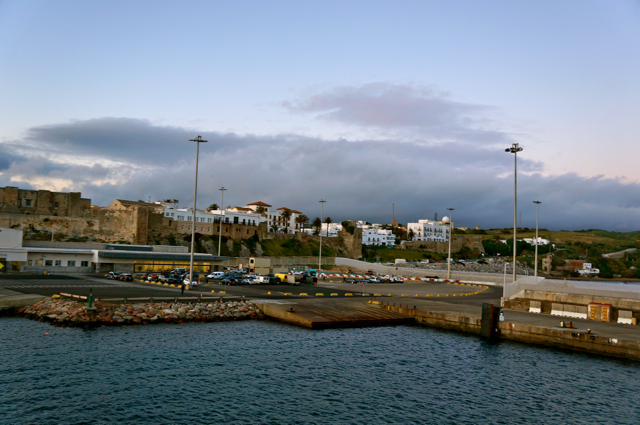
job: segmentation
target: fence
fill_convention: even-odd
[[[259,257],[269,259],[271,266],[308,265],[317,265],[319,260],[318,256],[306,256],[290,257],[273,256],[269,257]],[[235,257],[223,262],[223,266],[228,266],[249,265],[249,257]],[[335,257],[322,257],[322,265],[335,265]]]
[[[405,277],[436,277],[442,279],[447,279],[447,270],[424,269],[403,267],[399,264],[393,266],[379,265],[353,259],[336,257],[336,264],[363,270],[371,270],[377,273],[386,274],[399,275]],[[505,275],[500,273],[467,272],[459,271],[451,271],[450,275],[450,279],[472,282],[481,282],[501,286],[506,282],[508,283],[512,281],[512,274]]]
[[[502,297],[511,298],[520,292],[526,290],[541,292],[558,293],[595,296],[609,298],[640,299],[640,285],[634,284],[613,283],[601,282],[576,281],[554,280],[539,278],[529,277],[523,277],[512,283],[507,283],[504,288]]]

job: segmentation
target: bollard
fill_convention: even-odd
[[[90,288],[89,291],[88,304],[88,308],[92,308],[93,301],[92,288]]]

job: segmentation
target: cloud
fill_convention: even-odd
[[[450,94],[433,87],[427,87],[381,83],[370,83],[358,87],[348,86],[337,87],[293,101],[282,102],[282,106],[292,112],[304,114],[314,114],[318,119],[380,130],[384,130],[429,143],[443,143],[452,142],[474,145],[502,145],[514,142],[512,135],[498,128],[492,117],[499,113],[495,107],[454,101],[450,99]]]
[[[455,224],[487,228],[511,226],[513,216],[513,157],[500,148],[474,146],[453,142],[437,147],[418,142],[325,140],[289,134],[265,137],[203,132],[202,137],[210,141],[200,146],[198,201],[201,207],[220,200],[219,186],[226,186],[225,204],[233,206],[261,200],[278,207],[285,206],[302,211],[312,218],[320,214],[320,198],[326,199],[324,214],[335,220],[351,219],[390,223],[393,202],[396,219],[404,223],[422,218],[432,218],[436,211],[441,218],[452,206]],[[191,205],[195,170],[195,145],[187,141],[196,134],[190,129],[155,126],[144,120],[107,118],[38,127],[30,130],[24,140],[0,144],[9,165],[0,173],[0,185],[67,191],[80,191],[97,205],[107,205],[114,199],[179,199],[184,206]],[[555,229],[605,228],[611,230],[637,230],[640,207],[640,186],[602,177],[585,178],[572,174],[546,177],[536,172],[543,166],[520,155],[518,169],[530,172],[518,176],[518,198],[524,226],[535,226],[535,200],[542,200],[540,226]]]

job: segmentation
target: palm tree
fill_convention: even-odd
[[[332,219],[330,217],[326,217],[324,221],[324,223],[329,224],[333,223],[332,222]]]
[[[278,228],[277,224],[273,223],[270,229],[270,231],[273,233],[278,233],[279,228]]]
[[[264,215],[267,211],[267,209],[263,206],[258,206],[255,211],[256,213]]]
[[[218,204],[216,203],[214,203],[210,205],[207,209],[207,211],[218,210],[219,208]]]
[[[313,222],[312,225],[315,229],[314,231],[314,235],[318,235],[320,234],[320,230],[322,223],[321,219],[318,217],[316,217]]]
[[[292,211],[288,209],[284,209],[280,214],[280,215],[284,221],[285,232],[283,233],[288,233],[288,229],[290,221],[290,219],[292,215]]]
[[[309,220],[309,219],[306,215],[302,214],[301,214],[296,217],[295,222],[299,227],[300,228],[302,228],[304,224],[306,224]]]
[[[174,210],[176,206],[179,202],[177,199],[173,199],[172,202],[174,205]]]

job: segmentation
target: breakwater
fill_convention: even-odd
[[[221,301],[185,303],[181,302],[161,303],[125,303],[121,304],[103,303],[97,303],[94,309],[88,309],[85,302],[55,298],[48,298],[31,306],[20,309],[17,313],[32,319],[51,322],[56,325],[69,326],[90,326],[115,325],[169,323],[228,321],[248,319],[264,319],[263,312],[254,304],[247,301]]]

